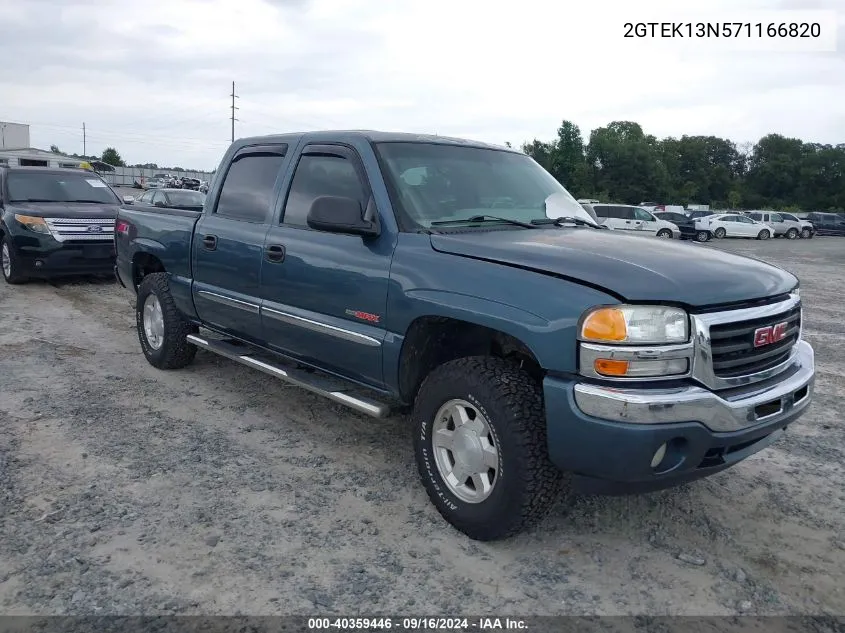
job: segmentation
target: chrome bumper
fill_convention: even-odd
[[[574,385],[574,396],[577,406],[584,414],[610,421],[640,424],[653,424],[698,421],[714,432],[732,432],[765,423],[774,423],[781,419],[793,418],[808,405],[811,399],[814,380],[814,351],[808,343],[801,340],[796,347],[796,352],[791,366],[781,374],[761,383],[726,390],[717,394],[702,387],[692,385],[660,389],[634,389],[604,386],[584,382]]]

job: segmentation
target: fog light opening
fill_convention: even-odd
[[[657,469],[663,461],[666,455],[667,449],[667,444],[663,443],[657,450],[654,455],[651,461],[651,469]]]
[[[40,268],[42,267],[44,262],[41,260],[36,260],[35,262],[35,266],[36,268]]]

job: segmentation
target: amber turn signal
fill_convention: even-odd
[[[628,375],[629,362],[625,360],[599,359],[595,359],[594,366],[596,372],[601,375],[619,377]]]
[[[620,342],[627,340],[627,327],[625,317],[622,311],[617,308],[602,308],[591,313],[584,321],[581,330],[581,334],[584,339],[598,341]]]

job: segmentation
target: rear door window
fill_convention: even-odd
[[[277,153],[250,153],[235,158],[225,175],[215,213],[232,219],[250,222],[266,222],[272,209],[276,181],[280,174],[284,159],[284,150]]]

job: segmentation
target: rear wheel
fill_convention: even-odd
[[[771,237],[771,233],[768,230],[764,229],[759,232],[757,236],[758,241],[759,240],[767,240]]]
[[[20,259],[18,254],[7,235],[3,235],[0,239],[0,262],[2,265],[2,272],[5,281],[10,284],[20,284],[26,282],[26,277],[20,274]]]
[[[787,239],[795,239],[799,237],[799,233],[797,229],[795,228],[790,228],[786,233],[785,235]]]
[[[720,239],[725,238],[726,234],[726,230],[722,227],[718,227],[714,232],[714,236],[718,239]]]
[[[656,236],[659,238],[664,239],[672,239],[673,235],[671,231],[667,229],[662,229],[657,232]]]
[[[697,231],[696,236],[696,240],[699,242],[705,242],[709,240],[710,239],[710,235],[708,231],[700,230],[702,231]]]
[[[499,358],[482,356],[463,358],[441,365],[426,378],[418,393],[413,411],[414,447],[419,472],[430,499],[443,517],[457,529],[474,540],[489,541],[510,537],[540,520],[554,504],[562,487],[563,475],[550,461],[547,450],[546,427],[542,395],[539,385],[522,369],[513,363]]]
[[[197,327],[185,319],[176,307],[169,289],[167,273],[155,273],[146,276],[139,287],[136,304],[136,320],[139,339],[144,354],[150,364],[160,369],[177,369],[186,366],[192,362],[198,349],[187,342],[186,336],[198,332]]]

